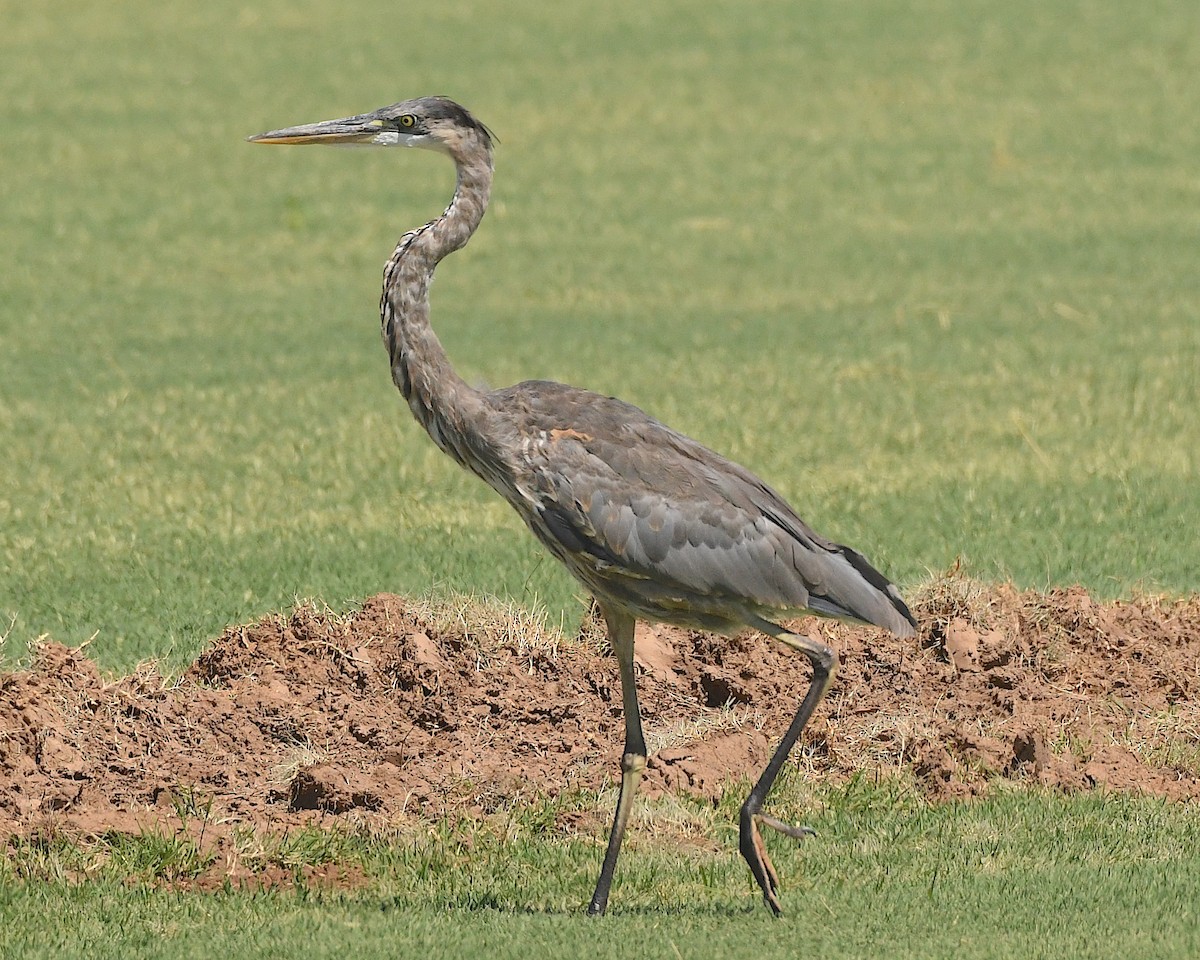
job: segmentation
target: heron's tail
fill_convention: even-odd
[[[852,619],[882,627],[901,637],[916,636],[918,624],[897,588],[859,553],[848,547],[838,545],[830,556],[834,563],[834,569],[826,581],[825,594],[810,592],[809,607],[816,613],[841,619]]]

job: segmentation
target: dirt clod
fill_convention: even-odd
[[[306,810],[319,810],[339,814],[358,808],[376,811],[382,807],[383,801],[379,791],[369,776],[360,771],[329,764],[319,764],[298,770],[290,785],[288,792],[289,809],[293,811]]]

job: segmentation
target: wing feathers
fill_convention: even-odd
[[[536,439],[523,445],[525,484],[535,501],[547,534],[570,553],[595,558],[611,577],[627,575],[642,583],[655,582],[661,593],[679,597],[735,601],[773,610],[803,610],[874,623],[905,635],[913,632],[913,619],[894,586],[855,551],[820,536],[807,526],[781,497],[750,472],[657,422],[630,405],[573,390],[571,395],[526,402],[528,422],[520,424],[521,433]],[[544,394],[551,384],[510,387],[506,394],[531,386]]]

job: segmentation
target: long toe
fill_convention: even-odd
[[[757,817],[751,816],[742,821],[740,850],[763,894],[764,901],[777,917],[783,913],[778,898],[779,880],[757,826]]]
[[[757,818],[761,823],[787,836],[799,840],[816,835],[816,829],[806,825],[792,825],[771,816],[760,813]]]

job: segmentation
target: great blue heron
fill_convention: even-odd
[[[729,634],[752,627],[810,658],[812,681],[791,723],[740,811],[740,850],[772,911],[779,915],[778,879],[759,832],[760,823],[797,838],[813,832],[762,814],[762,806],[787,757],[834,676],[838,657],[827,644],[775,624],[781,616],[803,612],[874,624],[905,637],[914,635],[916,623],[896,588],[859,553],[816,534],[779,495],[750,472],[621,401],[554,382],[530,381],[486,393],[470,387],[454,370],[429,323],[429,287],[438,262],[467,243],[487,209],[493,174],[493,139],[489,130],[461,105],[439,96],[404,101],[361,115],[276,130],[248,138],[253,142],[283,144],[356,144],[428,148],[451,157],[458,173],[454,195],[442,216],[402,236],[386,266],[380,311],[393,379],[417,419],[441,449],[504,496],[547,549],[585,586],[598,602],[619,667],[626,729],[619,798],[603,864],[588,913],[603,915],[634,795],[648,757],[640,720],[634,668],[635,621],[639,618]]]

